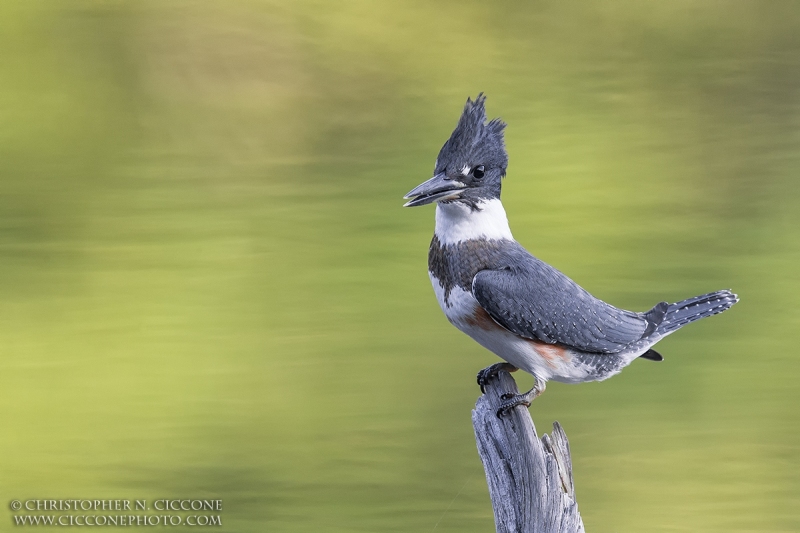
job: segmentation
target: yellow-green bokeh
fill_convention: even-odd
[[[470,410],[478,393],[474,374],[497,359],[450,326],[435,303],[426,272],[426,255],[433,224],[432,208],[403,210],[401,196],[428,176],[468,96],[487,92],[489,114],[506,119],[510,166],[503,197],[515,235],[527,248],[609,302],[635,310],[717,289],[733,288],[743,299],[730,313],[691,326],[660,344],[665,363],[637,362],[609,382],[576,386],[552,384],[531,410],[542,431],[558,418],[571,439],[579,504],[588,531],[792,531],[800,529],[800,358],[796,352],[800,313],[800,4],[792,2],[507,2],[4,1],[0,10],[0,499],[214,497],[224,499],[224,532],[492,531],[492,513],[470,426]],[[4,507],[0,529],[11,527],[11,511]]]

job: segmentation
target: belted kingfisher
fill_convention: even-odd
[[[619,309],[594,297],[561,272],[533,256],[513,238],[500,197],[501,185],[509,162],[504,143],[505,123],[497,118],[487,122],[484,97],[481,93],[474,102],[468,98],[455,130],[441,149],[435,164],[434,176],[408,193],[406,207],[436,203],[435,230],[428,254],[429,275],[438,301],[448,320],[460,330],[505,361],[490,366],[477,374],[481,389],[500,370],[514,371],[521,368],[534,376],[535,384],[531,391],[503,399],[498,415],[518,405],[526,405],[543,392],[548,380],[572,383],[604,380],[616,374],[638,357],[661,362],[664,358],[651,347],[657,342],[690,322],[723,312],[739,300],[730,290],[721,290],[674,303],[661,302],[643,313]]]

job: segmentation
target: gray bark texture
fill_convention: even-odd
[[[497,533],[584,533],[584,528],[575,497],[570,450],[566,435],[558,422],[554,422],[552,436],[545,434],[539,439],[528,409],[523,406],[514,408],[499,419],[496,414],[503,394],[518,393],[516,383],[509,373],[503,371],[486,386],[486,393],[478,399],[472,416],[478,451],[483,463],[493,507]]]

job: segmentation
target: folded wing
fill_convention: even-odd
[[[472,287],[473,296],[495,321],[512,332],[523,337],[595,353],[619,353],[651,332],[656,327],[644,314],[618,309],[594,297],[562,273],[531,255],[517,260],[517,264],[500,269],[479,271],[474,277]]]

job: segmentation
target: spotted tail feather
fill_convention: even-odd
[[[739,301],[738,296],[729,290],[723,290],[691,298],[667,306],[662,320],[656,328],[656,334],[663,336],[673,332],[691,322],[723,312]],[[663,305],[659,304],[655,309]]]

